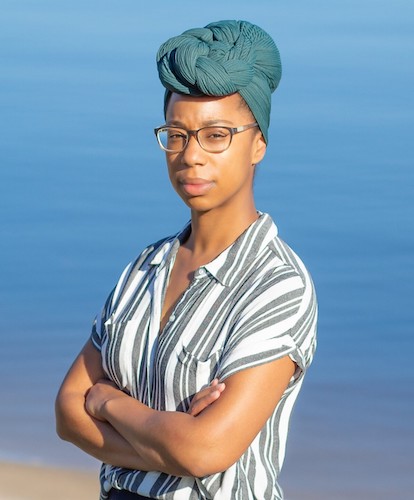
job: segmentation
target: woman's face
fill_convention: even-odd
[[[253,199],[253,187],[254,165],[261,161],[265,153],[266,146],[260,130],[256,127],[234,135],[230,147],[222,153],[210,153],[203,150],[195,138],[191,136],[185,150],[180,153],[166,153],[169,176],[173,187],[186,204],[194,211],[201,212],[226,209],[243,210]],[[251,113],[238,94],[224,97],[194,97],[180,95],[173,93],[168,104],[166,119],[167,125],[193,130],[212,125],[234,127],[244,126],[255,122]]]

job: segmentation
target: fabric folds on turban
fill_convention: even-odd
[[[235,21],[231,20],[212,23],[203,28],[190,29],[178,36],[171,38],[162,44],[157,54],[158,71],[161,82],[166,89],[165,98],[165,112],[171,92],[195,96],[225,96],[238,92],[245,100],[256,120],[267,143],[271,104],[271,94],[278,86],[281,76],[281,64],[279,52],[274,41],[263,29],[246,21]]]

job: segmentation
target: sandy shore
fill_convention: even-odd
[[[0,500],[98,500],[99,496],[98,471],[85,471],[30,465],[17,464],[6,462],[0,462]],[[341,486],[337,484],[330,484],[328,479],[322,488],[320,482],[316,484],[296,484],[292,480],[293,487],[285,489],[286,500],[347,500],[351,498],[361,500],[384,500],[409,498],[412,491],[407,487],[395,485],[391,487],[389,483],[377,486],[373,485],[367,488],[358,483],[349,485],[341,491]]]
[[[48,467],[16,464],[0,462],[0,500],[97,500],[99,496],[98,471],[94,472],[86,472]]]

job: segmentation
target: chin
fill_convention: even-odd
[[[183,199],[184,203],[193,211],[200,212],[207,212],[213,209],[214,208],[211,204],[199,201],[199,200],[192,198],[194,199]]]
[[[200,212],[207,212],[217,207],[216,205],[209,200],[208,201],[205,197],[199,196],[190,197],[186,196],[180,196],[181,200],[185,203],[185,205],[193,211]]]

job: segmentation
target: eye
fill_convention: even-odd
[[[182,130],[176,129],[167,129],[166,131],[169,140],[185,140],[186,136],[186,132]]]
[[[224,128],[211,127],[204,129],[203,134],[205,138],[209,141],[219,141],[225,139],[229,136],[229,131]]]

